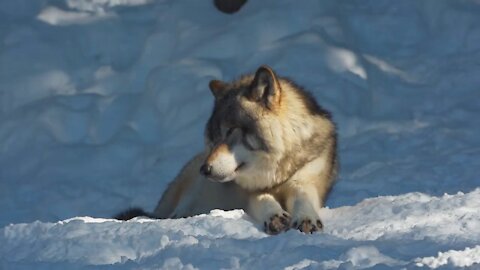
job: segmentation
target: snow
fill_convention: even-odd
[[[8,267],[20,261],[26,269],[39,262],[44,262],[45,269],[68,268],[71,264],[83,266],[92,265],[111,265],[122,268],[176,267],[217,268],[251,268],[265,269],[278,268],[293,269],[316,268],[327,269],[347,268],[362,269],[378,265],[395,269],[399,267],[428,266],[432,268],[447,264],[464,267],[479,263],[480,249],[475,245],[480,237],[480,217],[479,204],[480,188],[468,193],[435,197],[414,193],[398,196],[389,196],[368,199],[354,206],[346,206],[334,209],[323,209],[320,214],[325,222],[325,231],[309,236],[293,230],[272,238],[263,233],[261,226],[254,225],[242,210],[227,211],[213,210],[210,214],[181,219],[155,220],[140,218],[125,222],[108,219],[85,217],[78,217],[54,223],[38,222],[8,225],[3,229],[0,240],[3,244],[0,251]],[[438,249],[450,249],[436,257],[417,257],[422,254],[429,254]],[[459,246],[468,246],[465,250],[456,251]]]
[[[0,212],[0,269],[325,269],[478,268],[480,263],[480,181],[477,169],[480,165],[480,3],[476,1],[324,1],[306,0],[301,2],[282,0],[249,1],[237,14],[227,15],[215,10],[211,1],[150,0],[2,0],[0,4]],[[320,215],[325,227],[324,232],[308,236],[292,230],[274,237],[268,236],[242,211],[216,211],[191,218],[170,220],[137,219],[121,222],[108,218],[131,205],[152,210],[166,186],[190,157],[202,149],[204,127],[214,101],[206,85],[213,78],[229,80],[256,69],[260,64],[267,64],[312,92],[322,106],[331,111],[338,126],[339,139],[340,177]]]
[[[432,257],[418,258],[416,265],[421,267],[423,266],[427,266],[434,269],[445,265],[449,265],[457,267],[467,267],[476,264],[480,264],[480,246],[477,245],[473,248],[468,248],[468,246],[465,250],[455,251],[457,250],[452,250],[445,252],[439,252],[437,257]]]

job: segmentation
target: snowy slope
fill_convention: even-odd
[[[239,13],[227,16],[215,10],[211,1],[161,0],[2,0],[0,6],[0,213],[0,269],[88,269],[92,267],[123,269],[212,269],[221,268],[356,269],[372,267],[391,268],[480,267],[480,180],[478,174],[480,160],[480,3],[474,0],[456,1],[300,1],[275,0],[249,1]],[[230,80],[261,65],[269,64],[281,75],[290,77],[312,92],[319,102],[332,112],[339,128],[341,169],[339,180],[321,213],[325,226],[325,233],[306,236],[294,231],[275,237],[266,236],[241,211],[221,212],[180,220],[135,220],[124,223],[106,219],[126,207],[140,206],[151,211],[167,184],[191,156],[202,148],[203,127],[210,113],[213,100],[206,85],[213,78]]]
[[[274,237],[266,236],[260,228],[254,227],[242,210],[227,212],[216,210],[209,214],[185,219],[159,220],[138,219],[126,222],[80,217],[54,223],[37,222],[11,225],[4,228],[0,241],[4,244],[0,251],[6,259],[7,268],[16,266],[20,269],[38,268],[51,269],[66,269],[73,265],[79,268],[90,265],[111,265],[115,269],[132,268],[153,269],[171,264],[173,269],[180,266],[204,269],[236,268],[251,269],[299,269],[307,267],[314,269],[356,268],[361,269],[377,265],[386,268],[425,266],[470,266],[474,263],[480,263],[480,229],[480,199],[480,188],[470,193],[433,197],[418,193],[369,199],[354,206],[347,206],[334,209],[324,209],[321,214],[325,221],[325,232],[312,235],[304,235],[296,230]],[[439,250],[453,250],[432,257]],[[22,262],[21,267],[16,262]]]

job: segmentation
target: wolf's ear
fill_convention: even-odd
[[[224,96],[227,91],[227,83],[224,82],[219,80],[211,80],[209,84],[209,87],[211,91],[215,98],[215,99],[219,99]]]
[[[255,76],[250,86],[247,96],[250,100],[253,100],[261,103],[261,104],[269,109],[272,109],[279,104],[280,100],[281,90],[279,83],[275,74],[271,68],[266,65],[262,66],[256,71]]]

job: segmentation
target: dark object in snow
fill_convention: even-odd
[[[243,5],[248,1],[246,0],[214,0],[214,4],[218,10],[228,14],[232,14],[238,12]]]
[[[139,208],[131,208],[129,209],[124,211],[114,216],[115,219],[122,220],[126,221],[136,217],[142,216],[150,218],[154,218],[152,215]]]

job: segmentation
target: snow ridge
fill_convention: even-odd
[[[47,262],[46,267],[68,266],[70,262],[88,265],[130,264],[141,266],[146,261],[164,262],[162,267],[213,268],[229,267],[233,264],[246,268],[279,267],[289,269],[301,269],[308,267],[327,269],[335,269],[349,265],[356,269],[362,269],[380,265],[386,268],[413,265],[434,268],[447,264],[464,267],[479,263],[480,250],[478,246],[460,251],[454,249],[441,253],[436,257],[417,257],[426,244],[454,248],[459,244],[472,245],[480,241],[479,227],[480,215],[478,208],[480,189],[468,193],[433,197],[417,193],[411,193],[396,197],[391,196],[368,199],[354,206],[323,210],[321,214],[325,224],[324,232],[306,236],[295,230],[275,237],[270,237],[263,233],[261,227],[256,227],[241,210],[229,211],[214,210],[210,214],[183,219],[152,220],[139,218],[125,222],[87,217],[79,217],[55,223],[45,223],[39,222],[9,225],[0,231],[0,241],[5,244],[0,248],[1,258],[5,264]],[[401,243],[402,247],[397,250],[397,254],[391,250],[394,243]],[[455,227],[449,226],[453,220],[459,221]],[[262,260],[267,253],[272,258]],[[398,226],[399,220],[403,220],[402,227]],[[432,222],[426,225],[425,218]]]

